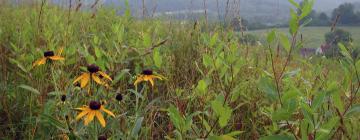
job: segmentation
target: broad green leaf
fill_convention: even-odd
[[[272,31],[268,33],[267,37],[267,41],[269,44],[273,43],[274,39],[275,41],[276,35],[276,30],[274,29],[272,30],[270,30]]]
[[[300,20],[304,18],[309,15],[312,11],[314,3],[314,0],[306,0],[305,2],[304,0],[304,5],[303,5],[301,10],[301,14],[299,18]]]
[[[316,95],[315,96],[314,101],[313,99],[312,104],[311,106],[313,111],[316,111],[318,108],[319,107],[323,104],[324,101],[326,96],[326,92],[321,92]]]
[[[152,41],[151,37],[148,33],[144,33],[143,38],[143,45],[146,47],[151,47],[152,45]]]
[[[135,137],[139,134],[139,132],[142,126],[142,124],[144,117],[138,117],[136,120],[135,124],[131,132],[131,134],[134,138]]]
[[[344,106],[343,102],[341,98],[340,92],[334,92],[332,96],[332,99],[334,103],[335,107],[337,107],[338,108],[340,112],[344,112]]]
[[[206,93],[207,87],[208,86],[205,80],[200,80],[198,83],[197,87],[196,88],[196,89],[199,93],[204,94]]]
[[[158,49],[156,49],[154,50],[153,59],[156,67],[161,68],[162,62],[163,62],[162,59],[163,59]]]
[[[280,109],[272,113],[272,120],[274,121],[287,120],[291,117],[292,113],[293,112],[289,112],[285,109]]]
[[[169,116],[171,121],[178,130],[183,131],[183,130],[185,126],[185,121],[183,117],[175,106],[171,105],[170,106],[167,110]]]
[[[351,117],[357,114],[360,114],[360,104],[358,104],[351,106],[351,107],[347,112],[345,115],[347,117]]]
[[[216,115],[219,117],[219,123],[220,127],[225,127],[227,124],[230,118],[232,113],[232,110],[226,103],[223,107],[224,101],[224,97],[221,95],[219,95],[215,100],[211,102],[211,106]]]
[[[221,135],[223,136],[211,136],[210,135],[209,140],[237,140],[231,136],[225,135]]]
[[[261,140],[294,140],[294,138],[290,136],[282,135],[272,135],[270,136],[266,136],[259,139]]]
[[[208,67],[213,65],[212,62],[213,64],[212,60],[212,57],[210,55],[206,54],[204,54],[203,57],[203,63],[205,67]]]
[[[339,43],[338,45],[340,49],[342,55],[344,55],[349,61],[353,61],[352,57],[351,57],[350,53],[342,43]]]
[[[19,87],[26,90],[31,92],[37,95],[38,95],[42,94],[36,89],[32,87],[27,85],[22,84],[17,87]]]
[[[291,35],[295,35],[296,32],[298,32],[299,27],[298,23],[299,25],[299,20],[296,12],[292,9],[290,9],[290,14],[289,27],[289,31]]]
[[[209,46],[212,47],[216,44],[218,38],[218,34],[216,33],[211,37],[210,41]]]
[[[333,128],[337,125],[339,121],[339,117],[332,117],[328,122],[321,126],[321,127],[316,136],[318,136],[314,139],[319,140],[326,140],[330,138],[332,136],[330,135],[329,135]]]
[[[66,130],[67,126],[66,128],[66,123],[64,122],[62,122],[55,118],[47,114],[41,114],[40,116],[41,120],[40,118],[41,121],[47,123],[45,124],[49,124],[60,129],[65,130]]]
[[[291,46],[290,42],[288,38],[284,33],[280,33],[280,39],[281,43],[285,50],[289,53],[291,48]]]
[[[95,46],[94,45],[94,50],[96,58],[98,58],[98,59],[102,57],[102,52],[100,48]]]
[[[267,97],[267,99],[269,99],[273,101],[278,99],[277,97],[277,93],[274,83],[271,81],[272,80],[266,77],[262,77],[258,83],[259,89],[265,93]]]
[[[245,132],[246,131],[235,131],[231,132],[224,135],[231,136],[236,136],[241,134]]]
[[[24,72],[27,73],[28,71],[20,62],[14,59],[10,58],[9,57],[9,62],[13,64],[17,64],[15,65]]]
[[[93,56],[89,54],[89,56],[88,54],[85,58],[88,64],[94,64],[96,62],[94,57]]]
[[[288,0],[292,5],[299,9],[301,8],[299,4],[293,0]]]

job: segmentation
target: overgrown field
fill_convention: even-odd
[[[299,35],[299,21],[311,12],[311,0],[302,6],[292,3],[301,10],[301,14],[295,14],[294,9],[290,23],[291,29],[289,33],[273,30],[266,35],[266,43],[254,47],[242,43],[238,33],[204,21],[189,22],[185,24],[175,21],[166,21],[155,19],[137,19],[130,16],[130,11],[126,10],[125,15],[116,15],[116,10],[106,9],[98,9],[96,13],[76,11],[75,7],[69,10],[47,5],[25,6],[0,6],[0,139],[128,139],[208,139],[212,140],[255,139],[271,140],[276,139],[316,140],[333,139],[360,139],[359,95],[360,81],[359,75],[360,61],[351,54],[355,46],[339,44],[342,56],[329,58],[318,56],[307,58],[300,57],[298,51],[308,43],[296,39]],[[312,32],[304,32],[302,36],[311,36]]]

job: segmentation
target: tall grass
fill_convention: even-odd
[[[26,6],[19,7],[3,5],[0,10],[0,67],[1,71],[0,120],[0,138],[7,139],[97,139],[100,135],[112,139],[268,139],[359,139],[359,99],[357,94],[359,87],[358,70],[359,64],[356,58],[349,56],[346,48],[342,49],[345,58],[329,59],[322,57],[302,58],[296,52],[303,45],[301,41],[295,41],[296,34],[291,31],[292,41],[287,35],[273,31],[269,33],[267,43],[263,45],[253,46],[240,42],[240,35],[219,25],[205,25],[206,21],[187,22],[169,21],[158,19],[147,19],[139,20],[130,16],[129,11],[122,15],[117,15],[114,9],[98,9],[94,12],[78,11],[74,8],[68,10],[44,3],[42,7],[40,3],[34,7]],[[110,88],[95,86],[89,95],[87,89],[82,89],[71,83],[90,64],[96,64],[113,78]],[[115,113],[116,118],[106,117],[106,127],[102,128],[95,119],[89,126],[84,126],[82,122],[74,120],[78,112],[74,109],[87,104],[91,100],[102,101],[104,106]],[[165,80],[156,80],[154,88],[145,83],[135,88],[133,84],[138,74],[144,69],[151,69],[155,72],[164,76]],[[44,51],[51,50],[55,51],[64,47],[63,55],[66,61],[57,61],[37,67],[32,67],[32,63],[37,59],[42,57]],[[123,100],[119,101],[114,98],[118,94],[123,95]],[[63,94],[67,97],[65,102],[61,101]]]

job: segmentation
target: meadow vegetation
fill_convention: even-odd
[[[338,44],[342,56],[328,58],[323,56],[304,58],[299,55],[298,51],[308,43],[298,39],[298,35],[310,36],[313,32],[304,32],[301,22],[311,12],[313,1],[307,0],[301,5],[289,0],[295,8],[291,10],[290,27],[286,33],[277,29],[269,30],[262,44],[243,43],[239,33],[230,28],[209,24],[204,20],[183,23],[176,21],[166,21],[159,19],[138,19],[131,16],[131,11],[126,8],[124,15],[118,15],[117,10],[109,8],[99,8],[95,13],[77,10],[76,6],[68,10],[44,3],[33,6],[2,5],[0,10],[0,139],[184,139],[229,140],[233,139],[294,140],[359,139],[360,123],[360,102],[359,98],[360,80],[359,76],[360,60],[351,54],[356,48],[356,43]]]

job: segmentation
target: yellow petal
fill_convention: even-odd
[[[90,110],[86,118],[85,119],[84,123],[86,127],[92,120],[93,120],[95,115],[96,111]]]
[[[92,79],[97,83],[101,85],[105,85],[104,84],[98,76],[94,73],[92,75]]]
[[[153,79],[149,79],[150,82],[153,87],[154,85],[154,80]]]
[[[99,74],[105,78],[111,81],[112,81],[111,77],[105,73],[101,71],[98,71]]]
[[[152,75],[152,77],[158,79],[163,80],[163,77],[155,75]]]
[[[100,111],[96,111],[96,114],[95,114],[100,123],[102,127],[105,127],[106,126],[106,122],[103,116]]]
[[[113,113],[110,111],[106,109],[102,106],[101,105],[101,110],[110,115],[113,117],[115,117],[114,113]]]
[[[82,118],[84,116],[90,112],[90,109],[85,109],[87,110],[84,110],[76,116],[76,120],[78,120]]]
[[[87,107],[89,106],[85,106],[78,108],[74,108],[77,110],[83,111],[89,108]]]
[[[73,84],[74,84],[80,80],[84,77],[85,73],[81,75],[74,80]]]
[[[81,88],[84,88],[88,83],[90,79],[90,73],[85,73],[84,72],[83,77],[81,80],[80,85],[81,83]]]
[[[39,59],[33,63],[33,67],[45,64],[47,59],[47,58],[44,57],[44,58]]]
[[[137,76],[137,78],[135,82],[134,83],[135,87],[136,86],[141,82],[144,81],[143,76],[139,75],[141,76]]]
[[[51,56],[47,58],[49,58],[49,59],[57,61],[55,60],[65,60],[65,58],[60,56]]]

